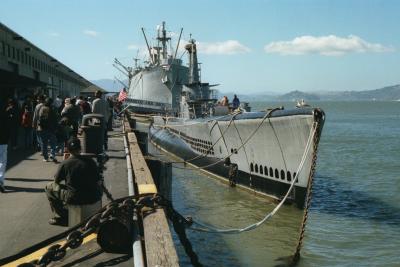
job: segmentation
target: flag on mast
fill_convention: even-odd
[[[127,97],[127,92],[125,87],[120,91],[118,99],[119,102],[124,102]]]

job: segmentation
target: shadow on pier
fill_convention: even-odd
[[[21,161],[26,160],[37,160],[35,159],[30,157],[36,153],[37,152],[32,149],[26,150],[22,149],[12,150],[9,146],[8,150],[7,169],[9,169],[20,163]]]

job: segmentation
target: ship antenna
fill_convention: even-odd
[[[183,28],[181,28],[180,34],[178,39],[178,43],[177,44],[174,56],[174,60],[176,58],[180,42],[182,33],[183,32]]]
[[[153,60],[151,53],[150,46],[149,46],[147,38],[144,31],[144,28],[143,27],[141,28],[143,33],[144,37],[148,50],[151,62],[152,63],[154,63]]]
[[[113,66],[122,73],[126,76],[129,78],[127,79],[131,79],[132,75],[132,69],[129,67],[124,66],[116,57],[114,60],[114,62]]]
[[[139,52],[139,48],[137,51],[136,57],[134,58],[133,59],[135,63],[135,69],[138,69],[138,61],[140,61],[139,57],[138,59]]]

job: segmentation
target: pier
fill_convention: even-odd
[[[3,212],[0,221],[0,253],[0,259],[17,254],[22,250],[49,238],[60,234],[68,229],[67,227],[53,226],[47,222],[51,215],[50,207],[44,191],[45,184],[52,181],[58,164],[42,161],[38,153],[22,153],[17,151],[12,153],[9,167],[6,173],[6,193],[0,195],[0,208]],[[134,121],[123,120],[119,128],[109,133],[109,149],[107,153],[110,159],[105,163],[104,178],[104,184],[114,199],[130,196],[155,194],[161,192],[168,198],[171,188],[171,165],[145,155],[141,143],[145,142],[146,135],[134,132]],[[132,234],[132,246],[127,253],[108,253],[101,250],[98,244],[96,232],[84,238],[81,246],[75,249],[67,249],[65,257],[58,261],[52,263],[48,266],[56,266],[61,263],[74,265],[79,263],[92,266],[101,263],[114,263],[118,262],[118,266],[179,266],[179,262],[168,223],[165,210],[160,207],[148,211],[144,210],[135,215]],[[65,238],[61,238],[44,246],[39,246],[33,251],[26,253],[4,266],[14,266],[40,259],[48,250],[51,245],[65,243]],[[103,208],[109,204],[110,200],[103,194],[102,204]],[[58,157],[60,162],[63,157]]]

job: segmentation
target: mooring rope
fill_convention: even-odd
[[[206,152],[189,159],[181,161],[173,161],[169,163],[179,163],[184,164],[193,161],[197,159],[206,157],[208,154],[214,147],[225,135],[237,115],[243,113],[240,111],[233,114],[232,113],[232,118],[231,118],[227,127],[225,128],[223,133],[221,133],[221,136],[216,140],[212,146],[208,148]],[[217,123],[217,120],[213,120],[216,121]],[[214,128],[214,127],[215,126],[211,127]],[[168,126],[167,129],[169,128]]]
[[[281,108],[276,108],[271,110],[263,117],[263,118],[256,128],[248,137],[243,144],[239,146],[236,150],[237,151],[241,150],[250,140],[258,131],[261,126],[266,119],[269,118],[270,115],[273,111],[278,110]],[[196,170],[208,168],[218,164],[223,161],[224,161],[235,153],[236,152],[232,152],[225,157],[218,160],[217,161],[207,165],[203,166],[190,166],[191,169],[198,169]],[[185,163],[188,161],[185,161],[181,163]]]
[[[252,230],[258,227],[264,223],[276,214],[282,206],[290,194],[293,188],[295,183],[298,179],[300,173],[304,166],[308,153],[310,149],[313,138],[316,132],[317,126],[317,122],[314,122],[310,130],[310,134],[300,163],[297,169],[296,174],[287,192],[284,197],[276,207],[270,212],[265,215],[263,219],[257,222],[242,228],[220,229],[205,223],[193,220],[193,225],[198,225],[199,227],[192,226],[189,228],[196,231],[212,233],[232,234],[236,234]]]

